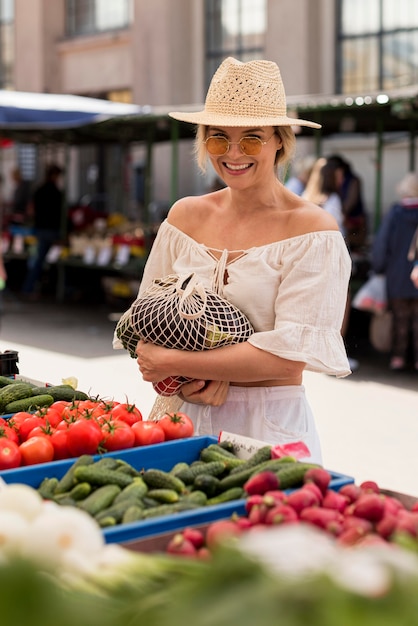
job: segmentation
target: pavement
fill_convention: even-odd
[[[367,338],[367,318],[353,311],[347,341],[349,355],[359,360],[359,367],[351,376],[341,379],[305,371],[304,382],[309,400],[315,415],[322,444],[324,467],[351,476],[359,483],[364,480],[375,480],[381,488],[418,497],[418,374],[413,371],[394,373],[388,370],[388,355],[377,353],[369,344]],[[18,352],[18,367],[21,375],[58,385],[64,377],[75,376],[78,380],[78,388],[100,397],[135,403],[146,418],[156,397],[151,384],[143,382],[134,360],[124,351],[112,349],[112,336],[118,314],[123,310],[107,303],[60,303],[47,299],[37,302],[25,302],[13,294],[4,292],[0,319],[0,351],[14,350]]]

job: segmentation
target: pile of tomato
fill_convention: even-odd
[[[8,419],[0,418],[0,470],[70,458],[82,455],[103,453],[190,437],[194,434],[193,422],[186,413],[167,413],[158,421],[145,421],[138,407],[127,402],[107,401],[90,399],[70,402],[64,401],[55,401],[49,408],[41,409],[34,413],[22,412],[16,413]]]

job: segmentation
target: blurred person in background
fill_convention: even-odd
[[[298,159],[292,164],[291,171],[291,175],[285,183],[285,187],[297,195],[301,196],[305,188],[310,176],[316,160],[314,156],[305,156]]]
[[[54,163],[46,167],[44,182],[35,190],[32,199],[30,211],[32,215],[34,231],[37,241],[35,257],[29,261],[27,274],[22,287],[22,295],[35,298],[39,296],[38,283],[41,277],[44,263],[50,248],[61,239],[62,215],[64,208],[64,195],[58,184],[63,173],[63,169]]]
[[[407,368],[409,352],[411,348],[414,368],[418,373],[418,288],[411,278],[415,261],[409,255],[414,235],[418,226],[418,177],[416,173],[410,172],[404,176],[397,187],[400,200],[393,205],[385,216],[375,237],[372,250],[372,267],[375,272],[386,276],[386,284],[389,308],[393,313],[392,336],[392,346],[390,364],[390,369],[394,371],[402,371]]]

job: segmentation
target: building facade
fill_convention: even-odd
[[[391,88],[418,83],[418,3],[414,0],[258,0],[30,0],[0,0],[1,88],[25,91],[77,94],[153,106],[179,106],[203,103],[210,77],[223,58],[231,55],[241,59],[267,58],[279,64],[288,95],[349,93]],[[110,152],[91,146],[78,154],[72,169],[70,194],[73,200],[84,193],[105,193],[112,176],[112,165],[120,156],[116,148]],[[373,133],[359,137],[347,134],[326,138],[321,147],[323,154],[341,152],[363,176],[366,202],[372,203],[375,173]],[[407,137],[398,136],[391,141],[385,154],[383,203],[387,206],[394,200],[396,183],[408,168]],[[210,183],[210,174],[204,179],[192,164],[191,141],[183,141],[180,147],[179,176],[179,195],[201,193]],[[167,206],[170,196],[169,145],[158,145],[154,151],[153,198],[156,205]],[[144,147],[133,145],[129,163],[133,205],[142,201]],[[301,139],[298,144],[298,155],[313,153],[315,145],[312,139]],[[99,168],[99,177],[87,176]]]

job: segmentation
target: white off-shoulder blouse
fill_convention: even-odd
[[[307,370],[344,377],[351,373],[342,337],[340,331],[346,305],[348,287],[351,271],[351,259],[340,231],[317,231],[241,251],[213,250],[198,242],[165,220],[160,227],[148,258],[141,283],[139,295],[145,290],[153,280],[171,274],[186,274],[195,271],[206,287],[216,290],[223,297],[240,309],[249,319],[255,331],[248,341],[256,347],[286,359],[305,362]]]

